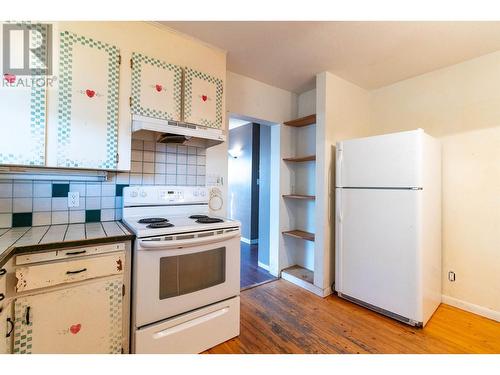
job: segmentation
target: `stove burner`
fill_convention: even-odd
[[[200,218],[197,220],[195,221],[198,223],[207,224],[212,223],[216,223],[223,222],[224,220],[217,218],[207,217],[203,217],[205,218]]]
[[[155,229],[160,228],[166,228],[173,227],[174,225],[174,224],[164,221],[162,222],[155,222],[148,225],[147,224],[147,228]]]
[[[159,223],[168,222],[168,219],[162,218],[156,218],[152,217],[154,218],[144,218],[139,220],[138,223],[145,224],[155,223]]]
[[[196,214],[197,215],[192,215],[188,217],[191,219],[203,219],[210,218],[206,215],[202,215]]]

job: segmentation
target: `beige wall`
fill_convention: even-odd
[[[371,134],[376,134],[420,128],[442,141],[443,174],[443,294],[462,301],[500,312],[500,51],[491,54],[407,80],[371,92]],[[449,270],[456,272],[456,282],[448,282],[447,275]]]
[[[316,179],[316,208],[315,269],[315,284],[321,282],[323,289],[328,288],[334,280],[334,228],[335,224],[334,207],[334,197],[335,183],[334,179],[335,163],[335,143],[340,140],[365,136],[370,133],[370,92],[359,87],[328,72],[317,75],[316,81],[316,99],[317,127],[316,133],[317,157],[316,166],[317,170]],[[320,223],[324,223],[321,227]]]
[[[245,76],[227,71],[227,110],[229,113],[248,117],[258,120],[264,120],[270,122],[279,124],[294,118],[297,114],[297,95],[291,92],[277,88]]]

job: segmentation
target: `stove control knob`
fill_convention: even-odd
[[[138,196],[138,192],[136,191],[131,191],[130,194],[131,197],[137,197]]]
[[[196,198],[198,195],[198,191],[196,190],[194,190],[193,194]]]
[[[146,197],[147,196],[147,192],[145,191],[141,191],[140,195],[142,196],[140,197]]]
[[[200,196],[205,197],[206,196],[206,192],[202,190],[200,193]]]

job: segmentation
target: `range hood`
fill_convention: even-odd
[[[132,115],[132,133],[148,132],[152,132],[156,133],[156,140],[160,143],[189,145],[199,147],[212,147],[225,141],[226,137],[221,130],[217,129],[207,128],[199,125],[163,120],[137,115]]]

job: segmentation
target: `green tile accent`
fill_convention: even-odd
[[[69,184],[53,184],[52,187],[52,197],[67,197],[69,192]]]
[[[85,221],[86,222],[100,222],[101,220],[101,210],[86,210]]]
[[[123,190],[124,188],[130,186],[127,184],[117,184],[116,187],[115,195],[118,196],[123,196]]]
[[[32,213],[30,212],[28,213],[13,213],[12,216],[12,226],[15,227],[21,227],[32,226]]]

